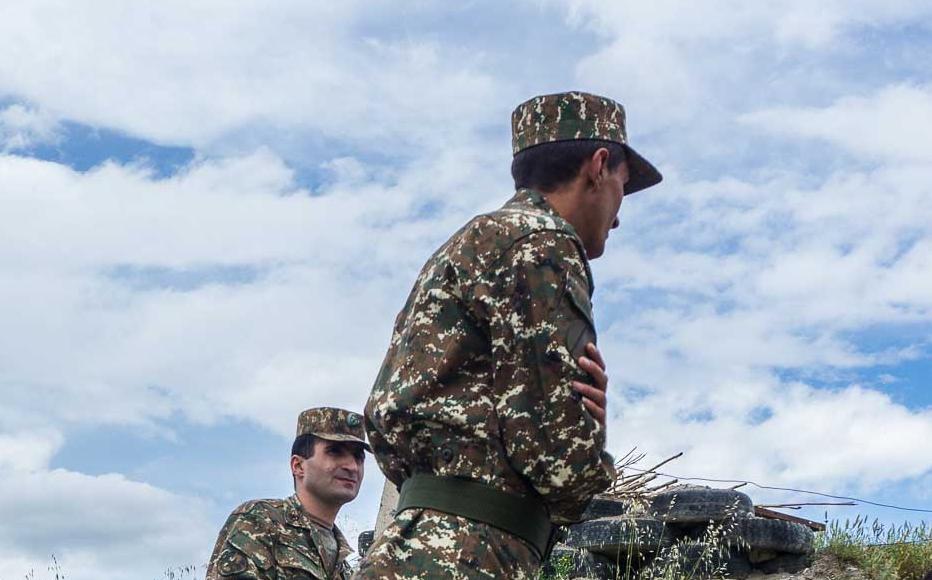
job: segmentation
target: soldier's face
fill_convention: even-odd
[[[619,223],[618,215],[623,198],[625,185],[630,177],[627,162],[622,162],[612,171],[605,169],[600,183],[594,192],[589,210],[589,224],[583,240],[589,260],[600,257],[604,252],[606,242],[611,230],[618,227]]]
[[[324,503],[331,505],[342,505],[354,499],[358,493],[363,478],[365,452],[361,444],[349,442],[339,442],[323,440],[316,440],[314,454],[310,457],[301,459],[299,466],[295,470],[296,485],[305,489],[308,493]]]

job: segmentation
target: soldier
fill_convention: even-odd
[[[515,194],[500,210],[474,218],[450,238],[425,264],[395,325],[391,343],[365,409],[366,429],[381,470],[401,490],[395,518],[365,556],[355,578],[532,578],[555,541],[557,525],[577,521],[594,494],[604,490],[614,478],[613,460],[605,451],[604,396],[607,380],[596,342],[591,299],[593,284],[588,261],[602,255],[609,231],[617,226],[622,197],[660,182],[661,174],[627,144],[624,109],[611,99],[573,91],[533,98],[517,107],[512,116]]]
[[[345,558],[353,551],[334,522],[341,507],[356,498],[364,473],[364,450],[372,451],[365,441],[362,416],[342,409],[323,407],[308,409],[300,414],[290,464],[296,493],[284,500],[255,500],[244,503],[232,512],[219,534],[207,571],[206,580],[274,580],[347,579],[351,573]]]

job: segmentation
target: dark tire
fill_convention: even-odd
[[[671,560],[675,559],[681,576],[691,578],[706,578],[717,577],[722,568],[726,571],[728,578],[746,578],[752,571],[752,566],[746,555],[734,549],[717,552],[714,548],[690,543],[679,545],[675,554],[671,552],[673,548],[669,548],[650,564],[656,574],[666,565],[671,565]]]
[[[670,523],[698,523],[719,522],[731,517],[739,517],[753,514],[753,505],[751,499],[745,494],[734,490],[703,488],[685,488],[661,493],[651,498],[651,511],[657,518]]]
[[[584,521],[608,517],[612,517],[625,515],[628,510],[628,505],[620,500],[606,497],[595,497],[586,508],[581,518]]]
[[[567,575],[571,578],[615,578],[617,569],[614,563],[604,556],[581,549],[558,548],[554,549],[550,557],[542,566],[542,572],[545,576],[554,577],[561,577]]]
[[[360,533],[358,537],[357,548],[358,546],[358,555],[363,558],[374,541],[374,530],[368,530]]]
[[[809,528],[801,524],[780,520],[755,517],[741,518],[737,523],[735,534],[748,545],[750,549],[758,551],[769,551],[780,553],[801,555],[811,553],[813,549],[814,534]]]
[[[564,546],[584,549],[607,556],[614,563],[619,557],[626,558],[629,553],[642,555],[656,551],[668,543],[670,538],[666,538],[664,525],[659,521],[649,518],[636,518],[615,517],[592,520],[569,526]]]
[[[794,573],[799,572],[810,566],[812,562],[812,558],[811,554],[782,554],[774,558],[770,559],[753,566],[758,570],[766,574],[783,573]]]

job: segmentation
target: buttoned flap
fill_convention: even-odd
[[[279,566],[308,572],[313,577],[325,577],[325,571],[319,556],[314,550],[314,552],[291,545],[278,543],[274,548],[275,560]]]
[[[567,278],[566,296],[573,307],[580,317],[567,323],[566,346],[575,360],[584,355],[586,346],[589,342],[596,343],[596,335],[591,303],[587,289],[577,277],[570,275]]]
[[[247,568],[247,559],[245,555],[236,549],[229,546],[222,551],[217,560],[216,564],[217,570],[222,577],[228,577],[245,572]]]
[[[261,570],[268,570],[272,565],[272,555],[267,544],[258,539],[262,534],[257,531],[245,529],[237,529],[230,534],[228,541],[229,545],[235,548],[242,553],[254,564]]]

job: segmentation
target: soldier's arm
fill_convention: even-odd
[[[541,232],[528,237],[509,251],[491,276],[489,285],[490,327],[495,363],[496,407],[510,463],[530,482],[546,501],[555,521],[575,521],[593,495],[607,488],[614,475],[611,456],[605,452],[605,431],[603,425],[587,410],[582,398],[573,388],[573,382],[592,384],[592,378],[578,363],[588,344],[595,341],[588,282],[579,252],[570,237],[557,232]]]

